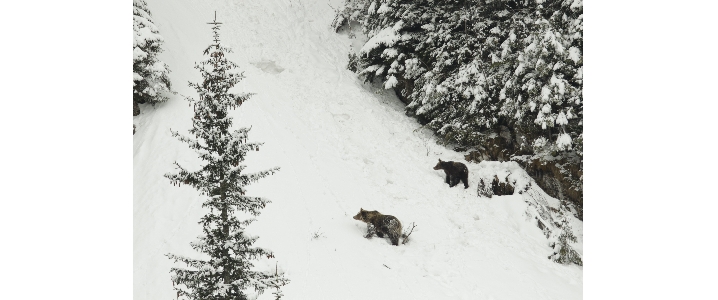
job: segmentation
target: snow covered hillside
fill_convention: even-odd
[[[443,172],[431,169],[439,160],[465,161],[462,154],[434,144],[433,139],[414,119],[404,116],[402,103],[391,92],[366,85],[345,67],[350,44],[358,50],[357,40],[333,32],[329,26],[342,0],[248,0],[236,1],[148,0],[148,6],[165,42],[161,59],[170,66],[172,86],[179,94],[156,107],[142,106],[141,114],[133,118],[138,130],[134,137],[133,218],[134,300],[176,299],[169,273],[172,263],[164,254],[171,253],[193,257],[200,255],[189,246],[201,233],[202,197],[189,186],[174,187],[163,175],[172,171],[175,160],[190,169],[198,168],[199,160],[193,151],[170,135],[170,128],[185,133],[191,126],[192,109],[181,95],[197,97],[187,83],[202,80],[193,63],[203,60],[202,51],[213,40],[209,24],[217,11],[217,21],[224,23],[220,32],[222,42],[235,51],[228,57],[245,71],[246,79],[239,84],[240,91],[257,93],[232,114],[236,127],[252,126],[248,139],[266,144],[247,158],[248,172],[279,166],[281,171],[247,187],[250,195],[266,197],[273,200],[247,231],[260,237],[255,245],[273,250],[276,258],[257,262],[258,268],[282,271],[291,282],[282,288],[286,299],[582,299],[583,267],[557,264],[546,258],[553,253],[544,234],[526,213],[531,210],[522,195],[477,197],[477,177],[487,168],[501,168],[502,164],[469,164],[469,189],[445,185]],[[407,245],[391,246],[386,238],[363,239],[366,225],[351,218],[362,208],[396,216],[406,226],[413,222],[417,225]],[[571,224],[580,234],[582,225],[577,220]],[[258,299],[272,299],[267,292]],[[578,245],[582,244],[582,234],[578,236]]]

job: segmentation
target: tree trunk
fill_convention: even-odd
[[[227,223],[228,221],[228,210],[226,200],[226,188],[224,182],[223,184],[224,178],[224,172],[220,176],[220,190],[222,202],[223,202],[221,216],[223,225],[222,226],[222,231],[225,241],[229,238],[229,227]],[[229,274],[229,269],[227,265],[223,265],[223,272],[224,281],[225,285],[230,283]],[[228,259],[229,256],[229,249],[225,248],[223,251],[223,256]],[[225,259],[225,264],[227,261]]]
[[[221,213],[223,224],[223,229],[222,227],[223,235],[225,236],[225,240],[228,237],[229,233],[229,228],[227,224],[227,209],[226,204],[225,204],[222,209],[222,215]],[[225,285],[230,283],[229,276],[229,269],[226,264],[223,269],[223,273],[224,281]],[[224,252],[223,254],[226,259],[229,255],[229,251],[226,248],[222,251]]]
[[[138,104],[136,100],[133,99],[133,116],[136,116],[140,114],[140,109]]]

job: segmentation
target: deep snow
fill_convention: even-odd
[[[257,94],[234,113],[236,127],[251,126],[250,141],[266,142],[258,151],[247,156],[248,173],[280,165],[280,172],[248,187],[249,195],[267,197],[273,201],[248,231],[260,237],[256,245],[274,250],[276,259],[256,263],[259,268],[283,270],[292,282],[283,288],[286,299],[582,299],[583,267],[559,265],[545,258],[553,252],[541,231],[524,214],[528,207],[521,195],[481,198],[476,196],[477,176],[485,166],[470,163],[469,190],[445,185],[442,172],[432,170],[438,159],[463,161],[463,155],[438,145],[414,120],[404,115],[402,105],[391,92],[362,84],[356,75],[345,69],[349,47],[358,42],[329,29],[334,11],[343,1],[295,1],[261,0],[226,1],[156,0],[147,2],[166,44],[161,59],[170,66],[173,89],[179,93],[162,105],[142,107],[142,115],[133,118],[138,130],[134,136],[133,217],[134,299],[175,299],[169,272],[172,263],[164,253],[199,256],[188,244],[199,236],[202,198],[190,186],[174,187],[161,175],[173,171],[174,160],[191,169],[199,165],[195,153],[171,136],[169,128],[185,133],[191,125],[192,109],[180,95],[197,97],[187,83],[201,80],[193,62],[203,61],[202,50],[212,41],[209,23],[217,10],[217,21],[222,22],[221,41],[235,51],[228,56],[244,70],[247,77],[238,89]],[[350,218],[362,208],[397,216],[405,226],[415,221],[417,226],[408,244],[394,248],[386,239],[363,239],[365,224]],[[271,299],[268,292],[259,299]]]

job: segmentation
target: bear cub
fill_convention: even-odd
[[[446,173],[446,178],[445,182],[451,186],[449,187],[453,187],[459,183],[459,181],[464,183],[465,188],[468,188],[468,169],[465,164],[459,162],[447,161],[443,161],[442,162],[440,158],[439,161],[433,169],[436,170],[442,170]]]
[[[364,238],[371,238],[375,232],[378,237],[382,238],[386,235],[391,241],[392,245],[397,246],[399,245],[399,239],[402,235],[402,227],[400,222],[395,216],[381,214],[377,211],[370,211],[360,208],[360,212],[352,218],[367,223],[367,234]]]

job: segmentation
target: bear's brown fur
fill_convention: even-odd
[[[447,161],[443,161],[442,162],[440,158],[439,161],[433,169],[436,170],[442,170],[445,172],[446,178],[445,182],[450,185],[450,187],[457,185],[460,181],[464,183],[465,188],[469,188],[468,181],[468,169],[465,164],[459,162]]]
[[[377,211],[367,211],[360,207],[360,212],[352,218],[367,223],[367,233],[366,238],[371,238],[375,232],[378,237],[383,238],[385,234],[391,241],[392,245],[398,246],[400,237],[402,236],[402,227],[400,222],[395,216],[381,214]]]

